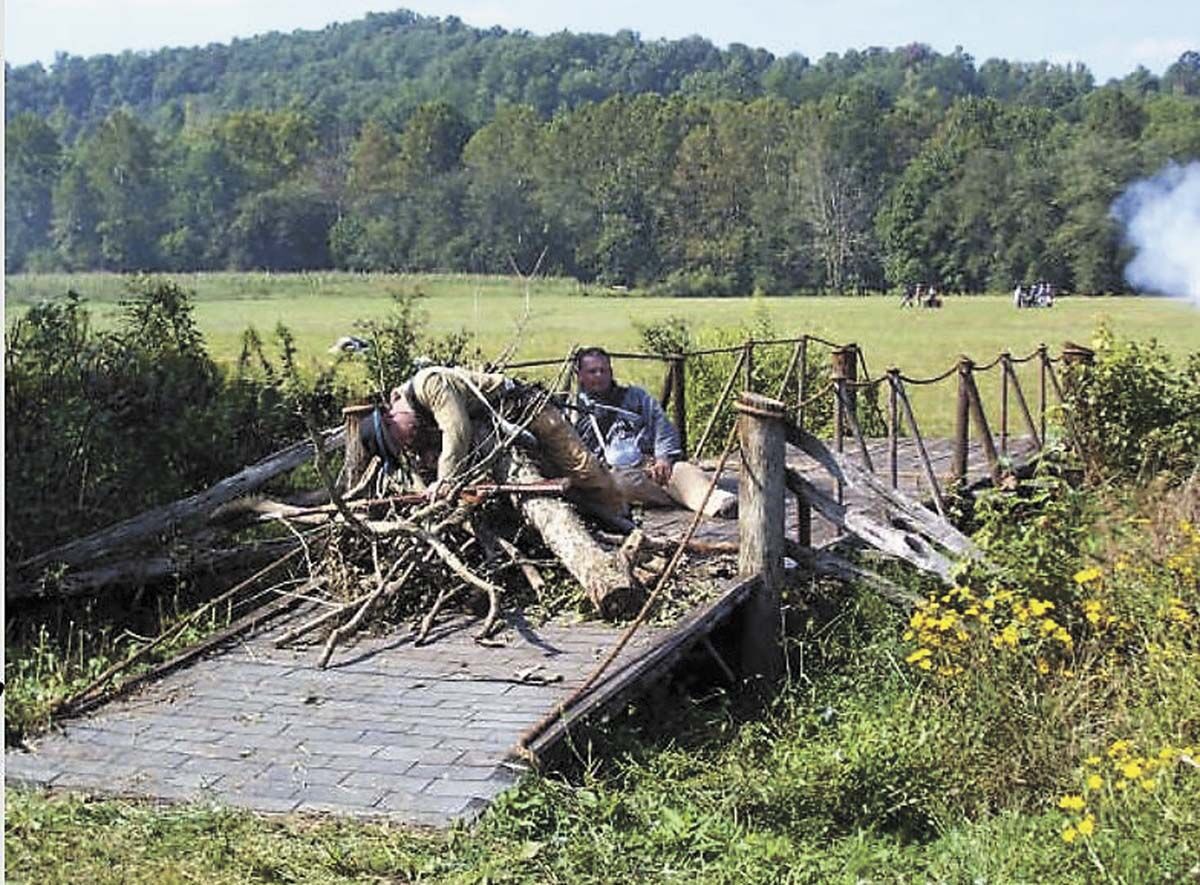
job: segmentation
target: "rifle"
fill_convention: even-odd
[[[306,522],[321,521],[320,517],[337,512],[336,506],[332,503],[312,506],[299,506],[271,500],[240,499],[221,506],[209,519],[210,524],[222,524],[241,521],[238,517],[248,517],[253,523],[278,519],[290,519]],[[526,483],[483,483],[465,487],[460,493],[460,499],[473,504],[501,494],[529,495],[560,497],[570,489],[570,479],[564,478]],[[423,493],[405,493],[380,497],[347,501],[346,506],[353,511],[368,511],[386,506],[401,506],[425,503],[427,499]]]

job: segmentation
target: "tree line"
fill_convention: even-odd
[[[1084,68],[989,61],[979,67],[962,51],[943,56],[920,45],[807,60],[692,41],[644,43],[631,34],[531,37],[395,13],[311,34],[272,35],[223,47],[79,60],[61,58],[51,71],[7,68],[6,271],[264,269],[543,271],[679,294],[876,290],[923,279],[962,292],[1011,287],[1015,280],[1040,278],[1079,292],[1118,291],[1126,255],[1109,206],[1128,184],[1172,162],[1200,158],[1200,53],[1186,53],[1160,79],[1140,70],[1097,89]],[[327,90],[376,68],[351,63],[357,53],[413,68],[396,90],[376,83],[342,104],[289,98],[324,70]],[[221,56],[206,93],[198,74],[186,79],[197,95],[216,96],[208,112],[171,113],[181,94],[158,84],[172,58],[185,67]],[[237,57],[242,73],[290,48],[292,65],[255,81],[275,99],[234,89],[229,59]],[[566,91],[573,65],[588,62],[599,86],[590,93]],[[71,105],[67,73],[76,67],[90,87]],[[112,76],[101,101],[95,72],[107,58]],[[446,74],[473,58],[473,78]],[[439,38],[423,48],[406,41],[416,33]],[[141,62],[145,77],[116,76]]]

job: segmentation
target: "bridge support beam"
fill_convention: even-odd
[[[786,416],[783,401],[744,392],[738,400],[741,468],[739,487],[739,573],[746,578],[758,576],[760,583],[742,608],[741,667],[745,678],[774,679],[783,671],[783,658],[781,595],[785,544],[785,458]]]

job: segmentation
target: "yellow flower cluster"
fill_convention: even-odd
[[[1067,628],[1052,616],[1057,606],[1053,601],[1034,598],[1023,598],[1011,590],[999,590],[980,598],[968,587],[956,586],[940,596],[930,596],[920,604],[910,618],[903,640],[917,643],[917,648],[905,659],[914,668],[941,676],[956,676],[964,671],[969,652],[985,653],[988,648],[1005,652],[1027,650],[1041,652],[1033,659],[1038,673],[1045,674],[1051,671],[1049,658],[1059,658],[1074,648],[1074,640]]]
[[[1196,766],[1195,757],[1200,747],[1163,745],[1153,754],[1141,755],[1132,741],[1122,739],[1111,742],[1103,755],[1094,754],[1085,758],[1081,776],[1083,792],[1061,795],[1057,801],[1057,807],[1069,815],[1061,833],[1062,840],[1070,844],[1078,838],[1092,836],[1096,826],[1096,813],[1089,809],[1089,805],[1098,807],[1107,804],[1132,801],[1135,796],[1144,796],[1156,791],[1160,780],[1175,763],[1180,760],[1190,763],[1189,769]]]

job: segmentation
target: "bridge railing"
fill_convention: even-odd
[[[853,342],[840,344],[813,334],[769,339],[747,339],[739,344],[674,353],[612,352],[611,358],[661,363],[660,400],[680,432],[684,453],[703,458],[722,425],[733,423],[731,399],[735,391],[770,396],[786,404],[791,422],[810,431],[810,415],[818,411],[831,417],[831,438],[836,451],[844,452],[848,440],[856,446],[865,466],[875,474],[882,466],[891,488],[899,487],[900,439],[911,439],[930,500],[944,516],[949,490],[968,482],[972,434],[976,437],[993,480],[999,481],[1011,456],[1015,422],[1019,422],[1034,452],[1044,449],[1054,399],[1060,407],[1065,401],[1063,382],[1055,366],[1090,362],[1092,352],[1076,345],[1065,345],[1059,357],[1052,357],[1045,343],[1021,357],[1006,351],[981,366],[965,354],[939,374],[926,377],[909,376],[895,366],[872,378],[863,349]],[[914,403],[913,388],[920,388],[927,403],[938,385],[945,386],[944,397],[955,399],[950,473],[939,477]],[[732,367],[694,445],[688,440],[687,375],[704,359],[733,356]],[[780,348],[789,348],[783,376],[772,378],[774,389],[767,390],[756,368],[763,355]],[[886,465],[876,465],[863,424],[866,418],[886,434]],[[562,357],[506,363],[504,370],[562,366]],[[1079,442],[1068,411],[1062,414],[1068,441],[1077,446]],[[994,384],[991,415],[979,386],[984,379]],[[821,364],[820,350],[828,361],[828,381],[812,370]],[[1027,394],[1030,368],[1035,371],[1036,401]],[[1027,365],[1025,383],[1017,368]]]

